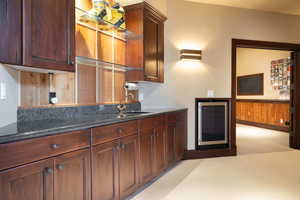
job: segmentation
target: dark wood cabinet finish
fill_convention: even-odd
[[[91,179],[90,156],[90,152],[87,148],[87,150],[81,150],[74,152],[62,155],[54,159],[55,170],[54,177],[54,200],[64,200],[68,199],[77,200],[91,200],[91,184],[90,177]]]
[[[172,123],[167,125],[167,136],[166,134],[167,147],[166,151],[167,163],[169,165],[173,163],[174,163],[175,159],[175,138],[176,128],[176,124],[174,123]]]
[[[54,168],[52,158],[44,161],[34,163],[34,164],[27,165],[9,170],[0,173],[0,199],[7,200],[18,200],[22,199],[27,200],[53,200],[53,178]]]
[[[160,174],[166,167],[166,140],[165,127],[163,126],[156,128],[156,131],[154,139],[154,143],[155,149],[154,147],[155,157],[155,174]]]
[[[185,111],[181,111],[179,112],[174,112],[167,115],[167,137],[167,161],[168,165],[172,165],[175,162],[182,159],[186,150],[187,150],[187,112]]]
[[[182,159],[183,153],[186,148],[186,111],[182,111],[122,123],[95,128],[92,130],[92,138],[90,135],[90,130],[74,132],[13,143],[0,145],[0,186],[0,199],[11,200],[27,199],[36,200],[63,200],[67,199],[78,200],[119,200],[124,199],[137,190],[138,187],[143,185],[160,174],[167,167],[167,163],[172,164],[176,161]],[[17,167],[15,166],[19,165],[29,163],[29,161],[34,163]],[[5,171],[6,167],[16,167]],[[108,137],[110,133],[115,137]],[[34,162],[43,159],[44,161]]]
[[[82,131],[76,131],[59,135],[50,136],[36,139],[32,139],[23,141],[6,144],[0,144],[0,170],[6,169],[20,165],[36,161],[42,159],[68,152],[88,147],[90,146],[90,130],[84,130]]]
[[[155,128],[153,127],[147,130],[141,130],[140,137],[139,135],[140,155],[140,163],[139,167],[140,173],[140,183],[142,184],[146,183],[152,179],[154,175],[155,167],[155,148],[154,144],[155,136]]]
[[[166,145],[164,115],[163,116],[148,118],[141,121],[141,130],[139,135],[140,155],[139,173],[140,175],[140,184],[144,184],[148,182],[165,169],[166,165]]]
[[[120,147],[119,170],[120,192],[120,198],[123,199],[132,193],[137,189],[138,185],[138,137],[136,136],[130,136],[120,140]]]
[[[92,179],[93,187],[92,191],[93,195],[93,200],[119,200],[119,140],[115,141],[99,145],[92,147],[92,164],[93,172]]]
[[[75,41],[75,0],[27,0],[23,2],[23,65],[49,69],[68,71],[75,71],[75,65],[74,67],[75,57],[74,49]]]
[[[137,134],[138,130],[138,125],[137,120],[133,120],[135,121],[124,122],[126,123],[120,123],[102,127],[94,128],[92,130],[93,144],[99,144],[111,141],[123,137],[132,135]]]
[[[0,0],[0,36],[1,34],[0,43],[0,62],[4,63],[13,64],[21,64],[22,60],[22,48],[21,42],[22,34],[21,36],[22,21],[21,23],[22,18],[21,13],[22,15],[22,0]]]
[[[127,81],[141,81],[164,82],[164,23],[167,18],[147,3],[143,2],[138,4],[132,5],[125,7],[126,13],[126,21],[128,30],[132,32],[137,36],[133,37],[128,37],[126,47],[126,64],[129,66],[135,67],[143,69],[143,71],[131,71],[127,73]]]

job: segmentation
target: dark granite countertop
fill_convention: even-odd
[[[151,109],[143,110],[143,112],[147,112],[149,113],[137,114],[131,114],[124,118],[118,118],[118,114],[110,114],[88,115],[82,116],[76,119],[62,119],[64,120],[57,119],[41,120],[35,121],[31,121],[16,123],[11,124],[4,127],[0,128],[0,144],[13,142],[28,139],[58,134],[66,132],[86,129],[101,126],[122,122],[139,119],[145,118],[147,117],[165,113],[183,110],[186,110],[186,108],[171,108],[167,109]]]

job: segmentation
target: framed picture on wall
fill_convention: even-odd
[[[254,74],[242,76],[238,76],[237,79],[237,94],[238,96],[249,95],[264,95],[264,74],[262,73],[258,74]]]

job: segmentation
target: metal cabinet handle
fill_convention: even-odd
[[[57,167],[59,170],[63,170],[64,169],[64,165],[60,164],[58,164]]]
[[[51,168],[47,168],[45,169],[46,173],[51,174],[53,173],[53,169]]]
[[[56,149],[60,148],[60,145],[58,144],[52,144],[51,147],[52,149]]]

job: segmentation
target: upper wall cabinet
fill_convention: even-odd
[[[75,71],[75,67],[74,63],[75,59],[74,47],[75,41],[75,0],[1,0],[0,3],[0,32],[2,37],[0,39],[0,62],[11,64],[57,70],[70,71]]]
[[[22,64],[21,36],[21,23],[22,15],[21,17],[22,9],[22,0],[1,0],[0,3],[0,58],[0,62],[12,64]]]
[[[126,15],[126,20],[127,28],[129,31],[134,33],[132,37],[128,36],[127,40],[126,53],[126,65],[138,68],[142,68],[144,71],[129,71],[127,74],[127,81],[138,82],[136,81],[141,81],[164,82],[164,22],[166,21],[166,17],[147,3],[143,1],[143,3],[136,4],[125,7]]]

